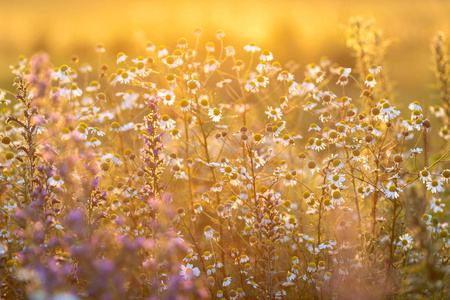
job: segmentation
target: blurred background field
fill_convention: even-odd
[[[106,48],[106,57],[113,61],[120,50],[132,56],[143,54],[146,41],[152,41],[157,45],[165,45],[172,49],[181,36],[193,42],[193,29],[198,26],[204,29],[203,42],[214,40],[215,30],[222,29],[227,35],[224,44],[235,46],[239,54],[243,54],[242,47],[251,41],[274,52],[275,58],[283,64],[293,59],[302,66],[311,62],[317,62],[323,54],[345,66],[353,67],[353,60],[345,44],[344,34],[341,25],[346,25],[352,16],[376,19],[375,27],[383,31],[385,38],[391,38],[394,42],[388,54],[385,68],[395,84],[397,101],[436,101],[430,94],[434,80],[430,50],[430,41],[439,29],[450,36],[450,1],[419,1],[415,0],[403,1],[382,0],[372,1],[344,0],[297,1],[239,0],[218,1],[182,0],[148,1],[129,0],[125,1],[89,0],[66,1],[12,1],[0,0],[0,87],[9,88],[13,77],[7,67],[16,61],[18,54],[29,56],[38,51],[47,51],[56,66],[69,62],[72,55],[78,55],[81,62],[90,62],[94,68],[99,65],[95,45],[102,42]]]

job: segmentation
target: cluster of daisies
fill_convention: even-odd
[[[366,293],[367,278],[372,278],[372,294],[398,293],[400,288],[396,283],[409,276],[407,271],[422,272],[433,256],[433,268],[448,266],[449,242],[446,219],[450,170],[447,165],[449,132],[445,124],[439,129],[440,141],[431,141],[436,130],[432,123],[443,123],[445,113],[434,105],[427,114],[425,104],[415,101],[404,110],[384,93],[382,66],[374,64],[361,73],[325,58],[305,66],[302,74],[297,65],[277,63],[272,52],[253,43],[244,46],[242,55],[232,46],[225,46],[225,34],[218,30],[215,41],[201,46],[202,29],[195,29],[193,44],[182,38],[172,48],[147,42],[143,56],[131,57],[122,52],[118,53],[114,72],[106,65],[97,66],[97,70],[74,57],[69,64],[54,68],[46,56],[22,57],[10,68],[19,79],[14,82],[18,93],[2,90],[0,96],[4,111],[2,133],[0,256],[5,280],[13,287],[20,285],[19,273],[60,274],[69,284],[58,288],[79,297],[103,295],[104,289],[118,284],[100,286],[84,271],[79,248],[97,254],[96,270],[124,270],[118,267],[128,263],[131,267],[122,278],[116,278],[127,297],[170,296],[178,292],[193,298],[242,299],[246,298],[289,299],[301,293],[307,298],[345,299],[350,296],[347,286],[356,282],[358,293]],[[31,280],[32,291],[50,297],[55,291],[41,280]],[[97,249],[94,242],[109,234],[121,246]],[[435,253],[426,252],[418,237],[424,233],[430,236]],[[31,244],[47,259],[37,262],[28,257]],[[113,254],[129,250],[138,253],[124,263],[123,257]],[[26,218],[39,235],[30,233]],[[73,228],[81,224],[87,228],[75,233]],[[99,44],[97,51],[101,57],[106,49]],[[10,296],[14,289],[4,288]],[[389,276],[374,276],[376,272]],[[74,211],[83,216],[75,218]],[[384,291],[374,288],[383,285]]]

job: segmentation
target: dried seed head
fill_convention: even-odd
[[[396,163],[400,163],[403,162],[403,158],[402,155],[395,155],[394,160]]]
[[[4,136],[2,139],[2,143],[6,145],[9,145],[11,142],[11,138],[8,136]]]
[[[348,110],[346,114],[348,118],[349,117],[353,117],[356,113],[352,110]]]
[[[309,169],[313,169],[317,166],[316,162],[312,161],[309,161],[308,163],[308,167]]]
[[[14,158],[14,153],[12,152],[8,152],[5,154],[5,158],[8,160],[10,160]]]
[[[102,171],[106,171],[104,172],[108,171],[110,166],[108,162],[102,162],[100,166]]]
[[[175,79],[175,75],[170,73],[171,74],[167,74],[166,76],[166,80],[170,82],[174,81]]]
[[[334,131],[330,131],[328,135],[330,137],[328,138],[335,139],[339,136],[338,135],[337,132],[333,130]]]
[[[371,113],[374,117],[375,116],[379,115],[381,111],[380,110],[378,107],[375,107],[371,109]]]
[[[373,135],[369,134],[367,135],[366,135],[365,139],[366,143],[370,143],[373,142],[374,138]]]

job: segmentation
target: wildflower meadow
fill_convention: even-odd
[[[112,299],[448,299],[450,292],[449,182],[450,178],[450,64],[444,32],[430,37],[430,66],[436,75],[425,84],[434,86],[428,99],[412,99],[407,103],[394,101],[399,94],[384,64],[391,43],[372,22],[352,17],[341,35],[355,61],[349,66],[325,57],[305,65],[278,62],[277,54],[253,41],[242,47],[229,46],[226,33],[219,29],[212,40],[204,39],[206,29],[196,28],[191,36],[181,37],[166,47],[149,41],[138,57],[120,51],[113,64],[85,62],[75,55],[63,65],[54,65],[50,56],[42,51],[10,62],[14,81],[0,89],[1,110],[0,119],[0,299]],[[114,58],[101,43],[93,50],[101,62]]]

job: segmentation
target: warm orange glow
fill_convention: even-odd
[[[423,299],[441,299],[450,294],[450,241],[448,223],[450,200],[450,43],[450,3],[446,0],[371,0],[227,0],[73,0],[9,1],[0,7],[0,299],[271,299]]]
[[[95,56],[94,46],[101,41],[111,56],[120,51],[140,51],[137,45],[144,47],[147,40],[173,47],[172,43],[180,37],[192,38],[192,30],[198,26],[202,27],[207,37],[211,37],[217,29],[223,29],[227,35],[225,42],[238,46],[252,41],[273,51],[277,58],[286,61],[294,59],[303,65],[318,59],[322,54],[352,63],[345,49],[339,24],[347,24],[349,18],[358,15],[367,18],[374,18],[386,37],[394,37],[396,42],[387,58],[391,76],[405,92],[402,97],[424,97],[426,91],[418,87],[422,82],[429,82],[432,75],[426,65],[429,61],[429,44],[431,37],[437,30],[450,31],[449,3],[444,1],[331,1],[239,1],[235,0],[223,1],[110,1],[102,0],[92,1],[81,0],[77,1],[8,1],[2,4],[0,23],[0,67],[3,71],[20,54],[29,55],[39,50],[49,51],[55,63],[66,61],[71,54],[78,54],[83,62]],[[11,79],[7,72],[1,72],[0,77],[1,83]]]

